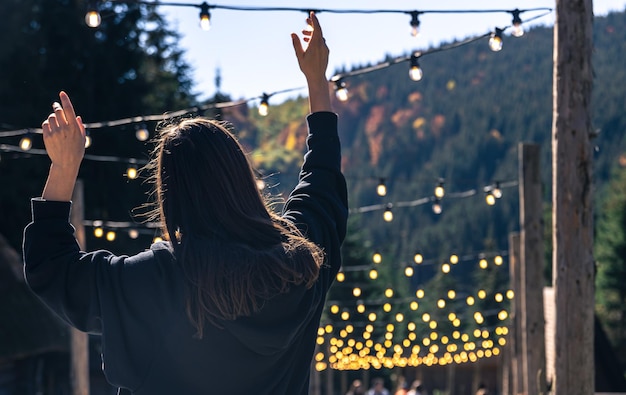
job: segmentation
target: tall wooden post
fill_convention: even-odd
[[[89,370],[88,335],[74,328],[70,328],[70,369],[71,395],[88,395],[90,391],[89,388]],[[81,248],[86,250],[86,242],[85,231],[83,223],[84,215],[84,197],[82,180],[78,179],[73,192],[70,220],[75,229],[76,237]]]
[[[594,267],[592,245],[593,239],[592,178],[592,151],[590,143],[591,119],[593,15],[592,0],[556,0],[556,19],[554,32],[553,109],[552,147],[553,175],[553,275],[556,307],[556,361],[554,395],[594,394]]]
[[[542,190],[540,166],[540,147],[536,144],[520,143],[519,148],[519,157],[520,231],[520,282],[521,294],[519,299],[521,306],[521,329],[523,376],[524,389],[526,394],[545,394],[546,390],[545,334],[545,321],[543,305],[543,293],[544,281],[543,277],[544,257],[544,249],[542,217]]]
[[[523,380],[521,336],[521,304],[519,299],[521,295],[520,254],[520,237],[519,233],[514,233],[509,235],[509,266],[511,288],[514,293],[514,298],[511,302],[511,318],[509,343],[511,374],[511,395],[519,395],[524,393],[524,385]]]

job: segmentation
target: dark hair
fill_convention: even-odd
[[[272,211],[268,200],[258,190],[253,170],[242,147],[224,123],[201,118],[192,118],[164,126],[160,132],[151,164],[157,208],[164,236],[171,241],[175,256],[185,275],[187,292],[186,307],[188,317],[197,330],[197,337],[202,338],[205,320],[219,326],[219,322],[253,314],[261,308],[264,301],[289,290],[292,285],[304,285],[309,289],[317,279],[324,255],[319,247],[305,238],[293,224]]]

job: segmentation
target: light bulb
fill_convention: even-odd
[[[116,233],[113,231],[108,231],[106,234],[106,240],[110,242],[114,241],[116,237]]]
[[[487,205],[491,206],[495,205],[496,201],[496,199],[494,195],[490,190],[488,193],[487,191],[485,198]]]
[[[494,187],[492,191],[493,194],[496,199],[500,199],[502,196],[502,191],[499,182],[496,182]]]
[[[85,148],[89,148],[92,144],[92,139],[89,133],[87,132],[86,131],[85,142]]]
[[[416,66],[412,66],[409,71],[409,76],[411,80],[415,81],[419,81],[421,80],[423,76],[423,72],[420,66],[418,65]]]
[[[407,266],[404,271],[405,276],[408,277],[412,277],[414,274],[414,270],[411,266]]]
[[[411,29],[411,36],[416,37],[419,35],[419,28],[420,24],[419,17],[419,12],[417,11],[412,11],[411,14],[411,19],[410,23]]]
[[[382,262],[382,256],[379,252],[375,252],[372,257],[373,262],[376,264],[378,264]]]
[[[85,22],[88,26],[92,28],[96,28],[100,26],[101,22],[101,16],[100,14],[97,10],[93,9],[87,12],[85,16]]]
[[[409,77],[414,81],[419,81],[421,80],[423,76],[423,72],[420,66],[418,60],[418,56],[412,53],[410,63]]]
[[[130,229],[129,232],[129,237],[132,239],[137,239],[139,235],[139,233],[137,229]]]
[[[97,227],[95,228],[94,229],[94,236],[98,238],[102,237],[104,234],[104,232],[102,228],[101,227]]]
[[[434,196],[439,199],[443,198],[445,195],[444,183],[443,181],[439,181],[437,186],[435,187],[434,192]]]
[[[362,292],[360,288],[356,287],[354,288],[353,289],[353,294],[355,297],[359,297],[360,296]]]
[[[335,81],[335,93],[338,100],[344,102],[348,100],[348,90],[347,90],[345,82],[344,82],[340,79]]]
[[[513,26],[512,35],[516,37],[520,37],[524,35],[524,30],[522,25],[522,21],[520,17],[520,11],[517,9],[511,12],[513,16],[512,25]]]
[[[370,279],[374,280],[378,278],[378,271],[375,269],[371,269],[369,273],[369,275]]]
[[[421,264],[423,261],[423,255],[419,252],[414,255],[414,262],[417,264]]]
[[[391,211],[391,207],[392,206],[388,205],[385,210],[383,214],[383,218],[386,222],[390,222],[393,221],[393,212]]]
[[[135,135],[137,140],[140,141],[146,141],[149,137],[149,132],[145,124],[140,124],[142,125],[137,126]]]
[[[377,194],[382,197],[383,195],[384,197],[387,193],[387,189],[385,183],[385,179],[383,178],[381,178],[377,187]]]
[[[269,95],[264,93],[263,93],[260,104],[258,110],[259,115],[263,116],[267,116],[268,115],[269,103]]]
[[[491,34],[491,36],[489,40],[489,46],[492,51],[497,52],[501,50],[503,46],[502,31],[503,33],[502,29],[496,28],[495,27],[495,31]]]
[[[439,199],[435,199],[434,203],[433,201],[432,209],[434,213],[438,215],[442,213],[442,207],[441,203]]]
[[[20,147],[23,151],[27,151],[31,149],[32,147],[32,139],[30,135],[25,135],[20,141],[19,145]]]
[[[200,14],[200,26],[202,30],[206,31],[210,30],[211,26],[209,7],[209,5],[205,2],[203,2],[200,6],[201,9]]]
[[[136,167],[130,166],[132,167],[128,167],[127,170],[126,175],[128,179],[136,179],[138,175],[138,172]]]

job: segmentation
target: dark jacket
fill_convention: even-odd
[[[295,395],[308,393],[309,375],[319,322],[327,291],[340,267],[340,246],[345,236],[347,216],[347,195],[345,181],[340,169],[340,147],[337,131],[337,116],[329,111],[308,115],[308,147],[297,185],[285,203],[283,215],[298,226],[307,237],[323,248],[327,259],[314,286],[310,290],[301,285],[267,301],[259,313],[232,321],[225,321],[222,328],[206,324],[202,340],[193,337],[195,330],[185,312],[185,285],[181,269],[174,259],[170,244],[162,242],[154,244],[146,251],[133,256],[117,256],[107,251],[81,252],[74,236],[74,229],[68,222],[71,203],[32,199],[32,222],[25,228],[24,241],[25,276],[31,289],[54,311],[67,322],[82,331],[101,334],[104,373],[112,385],[129,389],[135,394],[196,394],[209,395],[242,394]]]

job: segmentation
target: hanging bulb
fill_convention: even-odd
[[[348,91],[346,87],[346,85],[344,81],[340,79],[339,79],[335,81],[335,93],[338,100],[344,102],[348,100]]]
[[[131,166],[127,168],[127,170],[126,175],[128,179],[136,179],[138,175],[137,167]]]
[[[434,199],[432,206],[432,209],[434,213],[438,215],[442,213],[442,208],[441,201],[438,199]]]
[[[92,138],[90,135],[90,134],[89,130],[86,130],[85,139],[85,148],[89,148],[92,144]]]
[[[420,12],[416,11],[412,11],[411,14],[411,19],[410,23],[411,29],[411,36],[416,37],[419,35],[419,28],[420,24],[419,17]]]
[[[414,81],[419,81],[421,80],[423,76],[423,72],[420,66],[418,61],[418,57],[414,54],[411,55],[410,63],[410,67],[409,74],[410,78]]]
[[[391,203],[388,203],[383,214],[383,218],[386,222],[390,222],[393,220],[392,205]]]
[[[489,40],[489,46],[492,51],[497,52],[501,50],[503,45],[503,40],[502,36],[503,30],[501,29],[496,27]]]
[[[406,266],[404,272],[405,276],[408,277],[412,277],[414,274],[414,270],[412,266]]]
[[[419,264],[423,263],[423,256],[420,252],[416,252],[414,256],[414,262],[419,265]]]
[[[376,190],[377,190],[377,194],[382,197],[383,195],[384,197],[387,193],[387,189],[385,183],[385,178],[380,178],[379,183]]]
[[[261,101],[258,110],[259,115],[263,116],[267,116],[268,114],[269,103],[268,102],[269,98],[269,94],[263,93]]]
[[[443,179],[440,179],[437,185],[434,190],[434,196],[438,199],[439,199],[443,198],[445,194],[444,183]]]
[[[95,227],[94,230],[94,235],[96,238],[100,238],[104,235],[104,231],[103,228],[99,227]]]
[[[380,264],[382,261],[382,256],[380,252],[377,251],[373,253],[372,259],[375,264]]]
[[[31,149],[32,147],[32,137],[30,133],[27,134],[23,136],[19,144],[20,148],[24,151],[27,151]]]
[[[496,199],[500,199],[502,196],[502,191],[499,182],[496,182],[494,187],[492,191],[493,194]]]
[[[206,31],[210,30],[211,26],[211,22],[210,20],[211,16],[209,11],[210,7],[209,6],[206,2],[204,2],[199,6],[201,7],[200,16],[200,26],[202,30]]]
[[[487,191],[485,196],[485,200],[487,204],[487,205],[491,206],[495,205],[496,201],[496,199],[492,191],[490,190],[491,191]]]
[[[106,234],[106,240],[110,242],[114,241],[116,237],[116,233],[113,231],[108,231]]]
[[[513,30],[512,31],[512,35],[516,37],[520,37],[524,35],[524,30],[522,25],[522,21],[520,17],[520,9],[516,9],[512,11],[513,18],[512,21]]]
[[[92,28],[96,28],[100,26],[101,22],[101,16],[98,9],[98,0],[89,0],[88,2],[86,15],[85,16],[85,22],[88,26]]]
[[[130,229],[128,232],[130,238],[133,239],[137,239],[139,236],[139,231],[136,229]]]
[[[136,126],[136,131],[135,135],[137,140],[142,142],[147,140],[149,137],[149,132],[146,125],[143,123],[141,124]]]

